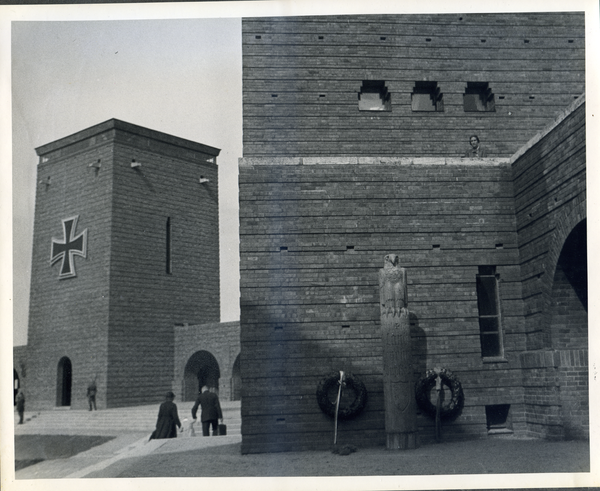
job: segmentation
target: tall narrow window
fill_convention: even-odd
[[[464,110],[466,112],[495,112],[495,104],[494,95],[489,87],[489,83],[485,82],[468,82],[463,98]]]
[[[503,357],[503,349],[500,302],[498,283],[498,277],[495,273],[496,266],[479,266],[479,273],[476,278],[477,293],[479,316],[480,338],[482,357]]]
[[[171,275],[172,271],[172,256],[171,258],[172,240],[171,219],[172,218],[168,217],[166,223],[166,273]]]
[[[391,95],[388,91],[384,81],[365,80],[358,95],[360,111],[391,111]]]
[[[423,81],[416,81],[411,98],[412,111],[444,111],[443,102],[443,95],[437,85],[437,82]]]

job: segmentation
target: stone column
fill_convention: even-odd
[[[383,373],[386,439],[387,449],[393,450],[402,449],[413,449],[417,447],[417,433],[416,402],[414,391],[410,327],[407,297],[407,287],[406,270],[398,266],[398,255],[390,254],[384,257],[384,268],[379,271],[381,326],[383,349]]]

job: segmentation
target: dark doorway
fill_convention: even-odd
[[[13,405],[16,405],[16,396],[20,387],[20,381],[19,376],[16,370],[13,369],[13,373],[14,381],[13,386],[14,390],[13,399]]]
[[[202,387],[205,385],[215,391],[218,391],[219,385],[220,371],[218,363],[214,356],[208,351],[201,350],[196,352],[189,358],[184,371],[184,386],[183,401],[191,401],[196,399]]]
[[[587,241],[586,220],[582,220],[572,231],[567,238],[565,242],[559,258],[557,268],[561,268],[585,310],[587,311],[588,307],[587,288]]]
[[[60,359],[58,364],[57,375],[57,393],[56,406],[70,406],[71,404],[72,371],[72,365],[70,360],[67,356]]]
[[[550,325],[551,333],[551,345],[558,349],[587,349],[588,341],[588,306],[586,220],[582,220],[571,232],[565,241],[556,265],[552,287],[552,299],[550,307],[551,319]]]

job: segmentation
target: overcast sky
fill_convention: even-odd
[[[12,26],[13,179],[15,189],[23,190],[13,195],[14,258],[14,345],[26,344],[27,325],[37,158],[35,148],[112,118],[118,119],[219,148],[221,152],[218,158],[219,178],[221,267],[221,318],[224,322],[239,319],[239,300],[237,173],[238,158],[242,156],[241,58],[241,19],[142,20],[66,22],[14,22]]]

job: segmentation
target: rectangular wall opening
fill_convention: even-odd
[[[483,358],[503,358],[504,354],[503,347],[501,320],[500,298],[499,293],[499,278],[496,274],[496,266],[479,266],[479,273],[476,277],[476,285],[479,320],[481,352]]]
[[[490,87],[488,82],[468,82],[465,92],[463,95],[463,104],[465,112],[495,112],[495,104],[494,95]]]
[[[411,105],[412,111],[417,112],[427,111],[432,112],[441,112],[444,110],[443,99],[443,95],[435,81],[416,81],[411,96]]]
[[[488,434],[501,434],[512,433],[512,425],[510,419],[510,404],[500,404],[496,405],[485,405],[486,419]]]
[[[172,218],[168,217],[166,223],[166,274],[172,274],[172,238],[171,219]]]
[[[389,93],[384,81],[368,80],[364,80],[358,95],[359,101],[359,111],[391,111],[391,94]]]

